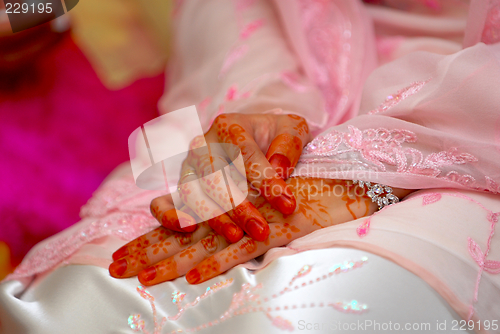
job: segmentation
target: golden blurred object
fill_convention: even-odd
[[[119,89],[142,77],[154,76],[164,71],[169,50],[171,10],[173,6],[173,1],[167,0],[131,0],[127,1],[119,0],[86,0],[79,2],[77,6],[69,12],[72,22],[74,39],[92,64],[97,73],[105,85],[111,89]]]
[[[5,242],[1,241],[0,242],[0,281],[13,271],[14,268],[12,267],[11,262],[10,254],[10,250],[8,246]]]

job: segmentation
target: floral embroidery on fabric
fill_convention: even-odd
[[[304,276],[305,276],[311,272],[312,268],[312,266],[308,265],[304,265],[290,281],[289,284],[289,286],[291,286],[295,280]]]
[[[443,177],[446,179],[452,182],[454,182],[462,185],[468,187],[476,189],[478,188],[475,186],[476,182],[475,178],[473,176],[465,174],[466,175],[462,175],[455,171],[450,171]],[[470,161],[473,162],[475,161]]]
[[[491,0],[483,31],[481,41],[487,44],[493,44],[500,41],[500,0]]]
[[[255,32],[264,25],[264,20],[262,19],[258,19],[254,21],[249,23],[248,23],[240,33],[240,39],[243,40],[249,38]]]
[[[494,212],[485,207],[483,204],[465,195],[458,193],[430,193],[412,197],[406,201],[409,201],[422,199],[422,204],[423,206],[438,202],[443,196],[447,196],[461,198],[469,201],[477,205],[487,212],[486,218],[490,224],[490,232],[486,244],[486,250],[483,252],[481,248],[472,238],[468,237],[468,251],[474,261],[478,264],[479,268],[476,280],[474,295],[473,299],[469,307],[469,312],[467,320],[471,320],[475,312],[474,305],[477,303],[478,299],[479,286],[483,272],[485,271],[491,274],[500,274],[500,261],[486,259],[491,248],[492,239],[495,232],[495,228],[500,216],[500,212]],[[371,221],[372,218],[384,210],[391,208],[392,207],[388,206],[379,211],[375,212],[372,216],[368,217],[363,223],[359,225],[356,231],[359,237],[366,236],[369,230]]]
[[[500,261],[484,260],[487,254],[482,252],[481,248],[479,247],[473,239],[469,237],[468,242],[469,247],[468,249],[471,256],[479,266],[483,268],[483,270],[489,273],[494,274],[500,274]]]
[[[387,96],[386,100],[380,105],[375,109],[368,112],[368,114],[374,114],[386,111],[395,106],[410,96],[415,94],[421,90],[425,84],[432,79],[429,79],[425,81],[418,81],[414,82],[408,86],[400,90],[395,94]]]
[[[152,310],[154,322],[154,334],[160,334],[163,327],[167,320],[164,316],[160,322],[157,321],[157,312],[156,307],[154,302],[155,300],[153,296],[147,291],[145,287],[141,285],[137,287],[137,291],[141,297],[150,302]],[[150,334],[145,328],[145,321],[140,319],[141,318],[141,314],[139,314],[129,316],[128,321],[130,328],[137,332],[140,331],[145,334]]]
[[[350,69],[351,65],[351,44],[352,25],[347,15],[344,15],[334,2],[318,0],[300,0],[301,23],[312,54],[310,61],[314,70],[313,78],[314,82],[321,90],[326,102],[326,108],[330,115],[343,115],[343,110],[346,106],[351,93],[349,88],[351,83]],[[332,122],[338,121],[334,118]]]
[[[202,300],[222,289],[229,286],[233,283],[233,278],[214,284],[206,289],[205,293],[195,298],[194,302],[187,303],[182,307],[182,301],[186,295],[185,293],[174,292],[172,296],[172,301],[177,305],[178,309],[178,313],[173,316],[169,316],[167,320],[175,320],[179,319],[182,314],[188,309],[195,306]]]
[[[248,91],[244,93],[239,93],[237,84],[234,84],[227,90],[225,98],[225,101],[231,101],[236,100],[242,98],[247,98],[250,96],[250,92]]]
[[[485,177],[487,188],[490,192],[495,193],[500,193],[500,187],[494,180],[487,176],[485,176]]]
[[[363,223],[358,226],[356,230],[357,234],[359,237],[363,237],[367,235],[368,234],[371,222],[371,217],[370,217],[363,221]]]
[[[258,29],[262,27],[265,23],[263,19],[258,19],[251,22],[245,25],[243,22],[243,12],[247,10],[247,9],[254,4],[255,0],[239,0],[236,4],[236,13],[237,21],[240,31],[237,39],[231,48],[225,56],[221,70],[219,72],[219,79],[221,79],[239,59],[246,55],[249,50],[249,46],[246,44],[241,44],[241,42],[251,37]]]
[[[144,332],[145,324],[144,320],[141,319],[141,315],[139,314],[135,314],[137,315],[133,315],[129,316],[128,321],[128,323],[131,329],[135,331],[140,331]]]
[[[295,329],[290,320],[284,319],[280,316],[277,316],[273,318],[269,316],[272,321],[272,325],[282,330],[295,331],[293,330]]]
[[[498,217],[500,216],[500,212],[495,213],[487,209],[479,203],[483,209],[488,210],[487,218],[490,223],[490,233],[487,240],[486,245],[486,249],[484,254],[481,249],[473,239],[469,237],[468,240],[468,249],[471,256],[478,265],[479,266],[479,270],[477,275],[474,296],[471,304],[469,310],[468,320],[472,319],[474,312],[474,306],[478,299],[479,285],[481,280],[482,274],[485,271],[491,274],[500,274],[500,261],[486,260],[486,258],[491,248],[491,243],[495,230],[496,223],[498,222]]]
[[[385,170],[385,167],[381,161],[391,164],[395,164],[403,160],[402,143],[412,143],[417,141],[416,133],[406,130],[388,130],[384,128],[361,130],[352,126],[348,126],[349,133],[344,133],[334,130],[322,136],[317,137],[304,148],[303,154],[312,154],[322,156],[332,156],[354,151],[359,151],[365,159],[377,165],[381,170]]]
[[[360,154],[363,159],[373,165],[371,169],[375,171],[387,171],[386,165],[395,166],[397,172],[437,177],[442,173],[445,166],[458,165],[479,161],[470,153],[459,153],[457,148],[453,147],[445,151],[430,154],[424,158],[424,154],[419,150],[408,147],[403,147],[402,143],[413,143],[417,141],[417,135],[410,130],[396,129],[389,130],[384,128],[361,130],[353,126],[348,126],[348,134],[334,130],[316,138],[305,147],[303,153],[329,157],[342,155],[352,152]],[[474,177],[467,175],[461,176],[454,170],[441,177],[451,181],[472,187],[475,182]],[[316,159],[302,159],[298,162],[307,163],[314,163]]]
[[[92,241],[108,235],[115,235],[125,240],[131,240],[159,226],[158,222],[152,217],[148,209],[150,201],[154,198],[163,195],[164,191],[146,191],[138,188],[132,178],[122,178],[106,182],[81,210],[82,221],[64,232],[63,236],[50,238],[37,245],[25,259],[6,280],[18,279],[24,277],[28,277],[47,270],[55,266],[70,256],[84,245]]]
[[[428,205],[436,202],[440,200],[442,196],[440,193],[433,193],[431,194],[425,195],[422,200],[422,205]]]
[[[366,256],[356,262],[348,260],[334,265],[328,269],[327,273],[290,288],[295,280],[303,278],[310,274],[313,266],[305,265],[297,271],[285,288],[270,297],[263,297],[256,292],[263,288],[262,282],[254,286],[248,283],[242,284],[240,291],[233,294],[231,302],[227,310],[215,320],[191,328],[172,330],[171,334],[182,332],[194,332],[217,325],[235,316],[258,312],[262,312],[270,320],[272,325],[284,331],[294,331],[295,329],[291,321],[281,316],[272,316],[272,311],[283,311],[301,308],[312,308],[329,306],[340,312],[359,314],[368,310],[367,305],[358,303],[355,299],[349,302],[340,301],[327,303],[314,303],[298,305],[299,304],[270,307],[264,305],[272,300],[278,299],[284,294],[322,281],[339,274],[351,271],[364,265],[369,260]],[[177,305],[179,311],[176,315],[162,318],[161,322],[157,322],[157,315],[154,297],[142,286],[138,286],[137,290],[141,297],[149,301],[151,305],[155,325],[154,334],[159,334],[166,321],[178,320],[185,310],[192,307],[219,290],[229,286],[234,282],[231,278],[208,287],[205,293],[195,298],[193,302],[181,305],[187,294],[177,291],[172,292],[172,302]],[[146,330],[146,321],[138,314],[134,314],[128,317],[129,327],[135,331],[141,331],[145,334],[150,334]]]

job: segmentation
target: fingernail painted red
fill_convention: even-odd
[[[199,272],[196,268],[192,268],[186,275],[186,281],[187,279],[188,283],[193,284],[199,283],[201,280],[201,276]]]
[[[296,200],[292,193],[283,180],[279,178],[271,178],[263,181],[261,188],[262,194],[273,207],[282,213],[286,215],[290,214],[294,212],[296,207]]]
[[[290,166],[291,168],[291,163],[289,159],[285,156],[281,154],[273,154],[269,160],[269,161],[272,166],[282,179],[287,179],[291,171]]]
[[[122,246],[122,247],[118,249],[118,250],[114,252],[112,256],[113,260],[114,261],[115,261],[124,257],[128,255],[129,255],[129,251],[127,246]]]
[[[266,240],[270,232],[270,230],[268,225],[269,224],[260,222],[254,219],[250,219],[246,224],[246,230],[252,238],[258,241],[262,241]]]
[[[120,259],[120,260],[113,262],[109,267],[109,271],[111,275],[112,276],[116,278],[123,276],[127,268],[127,264],[128,266],[126,259]]]
[[[140,272],[139,271],[138,277],[141,283],[149,282],[156,278],[156,269],[153,265],[152,267],[145,268],[145,269]]]
[[[230,223],[226,223],[222,228],[222,231],[224,236],[230,243],[234,243],[240,240],[243,236],[243,232],[241,229],[234,225]]]
[[[280,197],[276,199],[274,204],[280,212],[286,215],[292,214],[295,210],[296,206],[296,201],[293,195],[290,196],[290,195],[285,192],[280,196]]]

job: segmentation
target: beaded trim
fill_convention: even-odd
[[[379,184],[373,184],[369,182],[358,180],[352,180],[353,184],[357,184],[361,187],[365,187],[369,190],[366,193],[367,196],[371,198],[372,202],[377,203],[379,207],[379,210],[388,205],[394,204],[399,202],[399,198],[393,194],[393,190],[391,187]]]

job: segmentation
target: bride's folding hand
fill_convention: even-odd
[[[270,231],[267,222],[251,202],[245,199],[246,195],[242,190],[247,189],[247,182],[255,189],[259,189],[262,195],[275,209],[284,214],[291,214],[296,209],[296,199],[286,186],[284,179],[288,178],[297,163],[303,147],[309,140],[309,132],[307,123],[303,118],[295,115],[253,114],[225,114],[217,117],[205,137],[193,140],[188,158],[184,161],[179,188],[182,201],[204,221],[209,221],[210,226],[219,234],[225,236],[227,240],[233,243],[241,239],[244,232],[258,241],[264,241],[268,236]],[[220,171],[239,158],[241,152],[242,164],[236,163],[230,167],[240,173],[233,173],[226,180]],[[218,216],[225,212],[221,219],[210,220],[210,218]],[[180,232],[186,229],[172,228]],[[162,224],[170,229],[170,225]],[[226,189],[226,182],[230,190]]]
[[[232,245],[221,235],[210,228],[210,222],[200,223],[195,232],[183,233],[175,232],[162,226],[125,245],[112,256],[114,260],[109,269],[112,277],[123,278],[138,275],[140,282],[145,285],[151,285],[174,279],[185,274],[188,282],[195,284],[205,281],[238,265],[263,254],[271,248],[285,245],[295,239],[321,228],[346,222],[373,213],[377,207],[364,193],[363,189],[352,185],[351,181],[304,178],[291,178],[286,181],[289,189],[297,200],[297,208],[292,214],[283,214],[274,208],[258,190],[251,190],[248,199],[270,225],[270,234],[264,241],[256,241],[248,235]],[[163,207],[174,206],[167,195],[154,200],[152,206],[159,205]],[[214,219],[230,219],[225,214]]]

